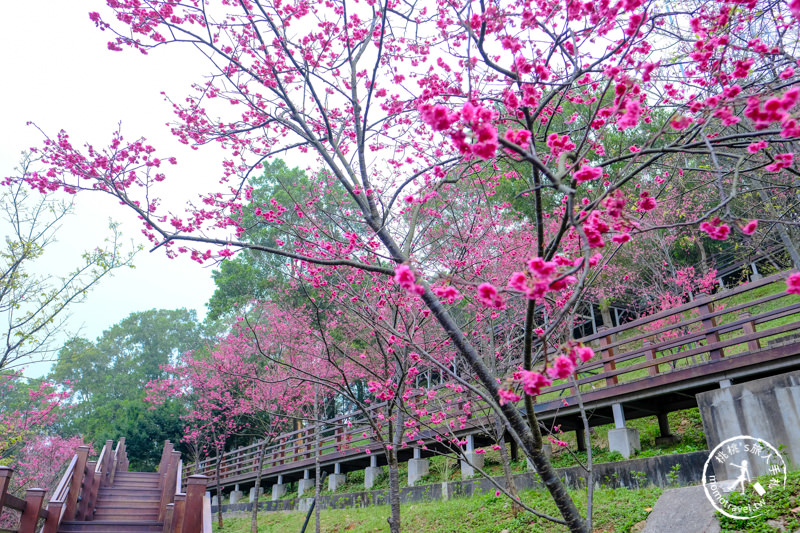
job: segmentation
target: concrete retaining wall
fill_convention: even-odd
[[[800,468],[800,370],[698,394],[697,399],[709,450],[713,449],[720,443],[730,438],[742,435],[747,435],[765,440],[776,448],[780,447],[788,461],[789,468]],[[722,463],[717,474],[719,479],[731,479],[737,472],[728,473]],[[756,475],[768,473],[762,469],[766,463],[753,462]]]
[[[706,451],[635,459],[594,465],[594,483],[596,487],[606,486],[610,488],[624,487],[637,488],[649,485],[664,487],[674,484],[683,485],[697,483],[701,481],[703,464],[709,455]],[[326,494],[321,497],[321,509],[336,509],[388,504],[389,493],[388,489],[337,494]],[[488,479],[447,482],[447,498],[468,497],[478,494],[493,493],[496,489]],[[400,503],[408,503],[441,499],[443,495],[442,483],[409,487],[402,487],[400,491]],[[259,510],[270,511],[300,510],[309,498],[290,498],[274,501],[258,501]],[[559,475],[570,488],[582,488],[586,486],[586,477],[582,467],[557,468]],[[514,475],[515,486],[520,490],[542,486],[534,472]],[[223,512],[252,511],[252,502],[222,505]],[[494,479],[502,486],[506,485],[503,476]],[[675,471],[674,481],[669,475]],[[217,510],[214,505],[213,512]]]

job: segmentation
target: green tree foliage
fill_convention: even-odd
[[[107,330],[94,342],[81,338],[72,339],[61,349],[50,376],[54,380],[71,382],[75,391],[75,405],[64,422],[62,430],[65,434],[80,434],[98,446],[106,440],[115,440],[125,437],[133,469],[153,469],[158,463],[163,440],[169,439],[176,443],[180,442],[183,432],[180,417],[184,405],[174,400],[155,407],[144,402],[147,382],[165,377],[161,366],[174,361],[181,353],[201,347],[205,341],[193,310],[153,310],[134,313]]]
[[[3,183],[0,187],[0,226],[5,236],[0,248],[0,337],[0,370],[12,369],[29,362],[31,358],[46,359],[53,351],[51,341],[56,333],[63,329],[71,305],[83,300],[88,291],[105,276],[111,274],[114,269],[130,265],[134,254],[123,252],[116,226],[111,224],[112,235],[106,242],[106,247],[84,252],[73,270],[59,272],[51,267],[44,273],[40,266],[53,259],[46,253],[54,242],[59,226],[72,211],[71,203],[60,200],[53,194],[42,194],[31,191],[19,184]],[[30,166],[30,159],[25,159],[21,167],[26,170]]]

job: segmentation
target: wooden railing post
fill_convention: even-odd
[[[47,490],[39,488],[30,488],[26,490],[25,503],[25,507],[22,513],[19,524],[18,533],[35,533],[41,507]]]
[[[88,461],[87,464],[86,475],[84,481],[84,488],[82,492],[82,496],[78,505],[77,520],[82,521],[86,521],[90,511],[89,506],[94,504],[93,491],[96,477],[98,482],[103,475],[102,471],[96,476],[97,461]]]
[[[717,332],[708,332],[708,330],[714,328],[716,325],[716,317],[702,318],[702,324],[705,331],[705,336],[707,345],[719,342],[719,336]],[[701,317],[708,315],[714,312],[713,303],[709,302],[698,307],[699,313]],[[722,349],[713,349],[708,351],[710,360],[719,360],[724,354]]]
[[[173,447],[172,443],[168,440],[165,440],[164,446],[161,459],[159,465],[158,469],[159,477],[159,487],[163,486],[164,478],[164,474],[166,470],[170,457]]]
[[[115,452],[109,475],[109,485],[113,486],[116,473],[119,467],[123,457],[125,453],[125,437],[122,437],[118,442],[117,448]]]
[[[13,475],[14,470],[11,468],[3,466],[0,466],[0,512],[1,514],[5,502],[9,484],[10,484],[10,480]]]
[[[608,347],[612,342],[612,338],[609,336],[604,336],[600,338],[601,358],[604,362],[603,366],[604,372],[609,372],[616,369],[616,365],[613,359],[614,355],[614,350],[612,347]],[[616,385],[618,381],[617,375],[606,378],[606,385]],[[603,326],[597,329],[601,334],[603,331],[609,329]]]
[[[102,465],[102,480],[101,484],[104,488],[110,486],[110,471],[113,458],[114,449],[113,448],[113,440],[107,440],[105,444],[105,450],[104,461]]]
[[[750,320],[742,325],[744,335],[751,335],[756,333],[754,321]],[[762,348],[758,339],[747,340],[748,351],[758,351]],[[752,316],[750,312],[745,310],[746,311],[741,311],[738,318],[743,319],[749,318]]]
[[[57,502],[51,501],[47,507],[48,515],[45,520],[41,533],[57,533],[61,516],[61,511],[63,507],[63,502]]]
[[[64,514],[65,520],[69,521],[74,520],[77,509],[77,504],[85,472],[89,450],[89,446],[79,446],[77,454],[77,459],[71,482],[69,491],[65,502],[66,508]]]
[[[172,451],[168,463],[165,474],[164,483],[162,488],[159,515],[159,521],[164,521],[166,509],[167,505],[173,501],[176,490],[177,476],[177,472],[179,467],[181,455],[179,451]]]
[[[185,513],[186,494],[176,494],[174,504],[172,521],[171,530],[170,528],[171,533],[182,533]]]
[[[646,339],[643,342],[643,348],[645,351],[645,357],[646,361],[651,362],[656,360],[656,356],[654,348],[650,348],[651,342]],[[654,376],[659,373],[658,364],[655,364],[647,368],[650,376]]]
[[[203,528],[203,499],[209,478],[201,475],[192,475],[187,480],[187,486],[182,533],[201,533]]]
[[[162,533],[169,533],[172,531],[172,527],[174,512],[174,504],[170,502],[166,507],[163,513],[164,514],[162,530]]]

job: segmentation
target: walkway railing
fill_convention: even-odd
[[[730,366],[745,366],[768,359],[776,354],[781,343],[800,342],[800,299],[783,291],[761,296],[746,295],[786,278],[787,273],[781,273],[717,294],[701,298],[669,310],[599,332],[579,340],[595,349],[596,357],[579,367],[578,382],[585,404],[638,390],[659,387],[708,372],[713,365],[724,362]],[[262,462],[258,464],[260,442],[225,453],[220,468],[221,480],[241,478],[261,468],[272,473],[319,456],[324,460],[340,457],[351,450],[376,447],[375,441],[363,436],[368,427],[350,414],[280,435],[265,450]],[[564,379],[545,389],[537,401],[536,411],[541,417],[554,412],[576,394],[575,386]],[[184,474],[193,473],[215,477],[216,458],[212,457],[184,469]],[[315,445],[315,431],[323,431],[319,449]],[[376,413],[386,404],[375,404],[371,409]],[[484,422],[481,416],[471,422],[478,425]],[[461,411],[454,408],[449,417],[455,416]],[[728,301],[742,301],[728,307]]]

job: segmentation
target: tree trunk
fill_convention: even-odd
[[[390,528],[390,533],[400,533],[401,529],[400,502],[399,471],[399,467],[395,449],[387,450],[387,457],[389,465],[390,505],[391,515],[388,520]]]
[[[256,467],[257,469],[255,485],[256,494],[256,498],[254,502],[251,517],[251,533],[257,533],[258,519],[258,508],[259,488],[261,484],[263,465],[263,460],[267,443],[266,439],[262,441],[259,451]]]
[[[512,512],[515,518],[523,509],[517,504],[518,496],[517,491],[511,470],[508,451],[507,452],[504,432],[504,428],[498,417],[495,429],[497,435],[499,435],[498,442],[500,446],[500,452],[504,475],[506,483],[506,488],[514,499],[512,503]]]
[[[222,452],[218,451],[215,471],[216,473],[216,489],[218,501],[218,526],[221,530],[223,527],[223,520],[221,506],[222,508],[222,497],[220,479],[221,472]]]

